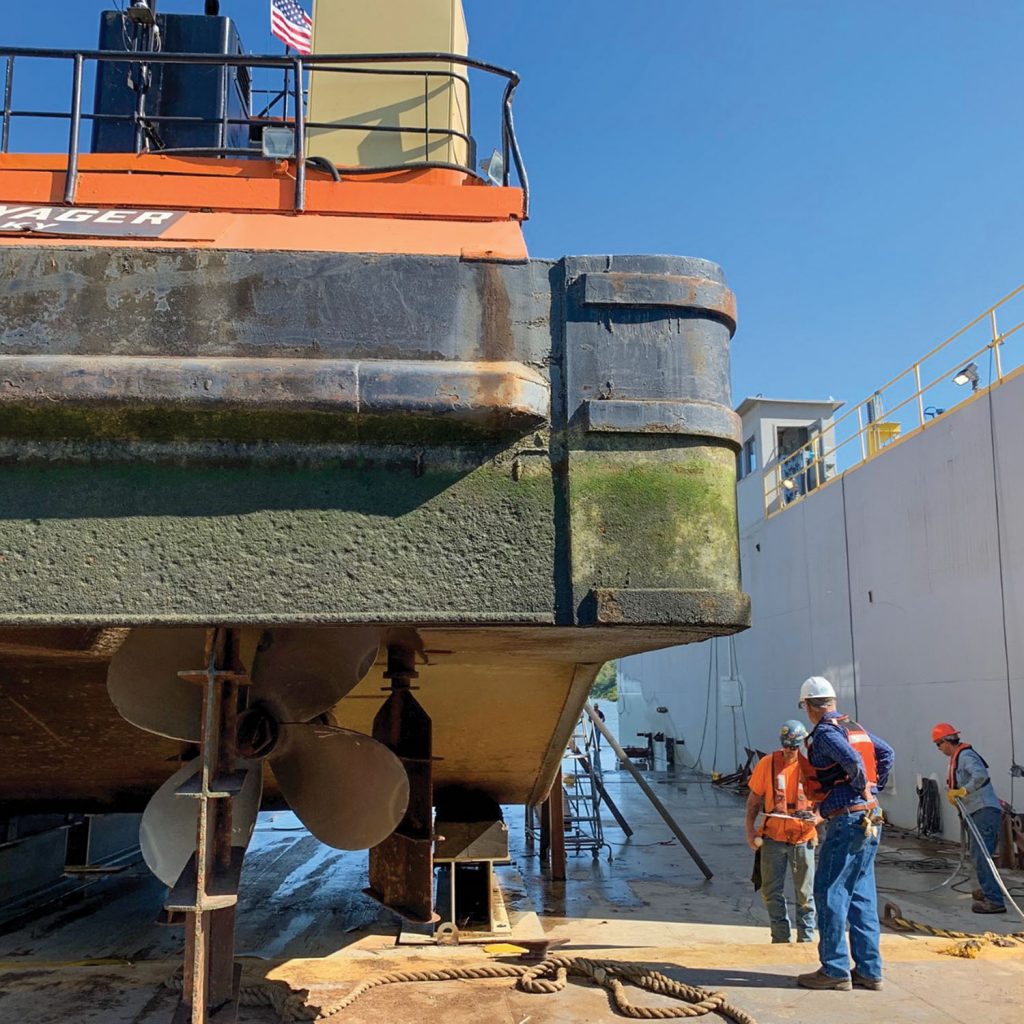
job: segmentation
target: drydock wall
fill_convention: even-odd
[[[722,703],[729,688],[716,681],[730,676],[730,642],[743,684],[744,705],[736,710],[736,735],[761,749],[773,749],[781,722],[797,715],[798,684],[810,674],[825,674],[836,684],[842,706],[897,747],[897,769],[884,804],[895,824],[911,827],[916,823],[916,776],[944,778],[945,762],[930,741],[930,728],[939,719],[954,722],[989,760],[995,787],[1003,799],[1024,802],[1024,784],[1010,775],[1011,764],[1024,762],[1024,518],[1024,454],[1018,440],[1024,421],[1024,375],[1018,374],[959,407],[775,517],[751,523],[741,534],[742,581],[752,600],[752,629],[733,638],[630,657],[622,660],[621,733],[628,743],[637,731],[660,731],[683,738],[682,760],[726,772],[735,768],[733,710]],[[956,835],[955,813],[942,802],[946,835]],[[758,473],[738,485],[753,490],[763,487]]]

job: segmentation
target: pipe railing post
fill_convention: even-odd
[[[81,119],[83,66],[84,62],[81,53],[74,56],[73,84],[71,118],[69,137],[68,158],[64,197],[65,204],[74,205],[77,193]]]
[[[990,311],[990,316],[992,332],[992,343],[997,381],[1002,381],[1002,376],[1001,353],[1000,349],[1002,342],[998,332],[996,313],[994,309]]]
[[[423,76],[424,88],[424,162],[430,162],[430,129],[429,106],[430,75],[429,71],[425,71]]]
[[[916,395],[919,418],[919,426],[923,426],[925,421],[924,412],[922,386],[920,368],[920,363],[915,363],[914,368],[914,372]]]
[[[9,149],[9,145],[11,121],[11,107],[13,88],[14,67],[15,57],[9,56],[6,61],[4,92],[4,101],[2,131],[2,137],[0,137],[0,151],[7,153]]]
[[[305,116],[303,74],[303,63],[300,57],[294,61],[293,70],[295,78],[294,88],[295,116],[294,120],[296,165],[295,198],[295,211],[300,213],[305,210],[306,190],[306,159]]]

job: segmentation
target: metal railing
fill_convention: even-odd
[[[763,469],[765,515],[771,516],[785,510],[844,473],[882,454],[893,444],[926,429],[975,395],[995,386],[1024,363],[1024,346],[1017,345],[1007,356],[1006,343],[1024,327],[1024,283],[948,337],[861,402],[849,408],[840,417],[827,421],[801,446],[772,456]],[[1001,328],[1000,321],[1013,325]]]
[[[187,65],[220,67],[226,80],[230,69],[269,69],[287,74],[286,89],[295,112],[289,122],[295,134],[295,212],[306,208],[307,129],[424,135],[424,160],[409,163],[340,168],[342,176],[426,168],[453,169],[481,179],[478,169],[468,165],[473,160],[473,140],[468,132],[429,124],[428,103],[424,104],[424,124],[412,126],[307,121],[305,79],[311,71],[363,75],[418,76],[424,78],[424,94],[429,98],[432,79],[444,79],[465,86],[467,129],[469,124],[470,71],[477,71],[506,81],[501,100],[499,136],[502,158],[502,185],[510,186],[512,168],[524,195],[524,217],[529,215],[529,182],[516,135],[513,114],[513,98],[520,81],[517,72],[465,56],[441,52],[267,56],[120,51],[82,51],[0,47],[0,61],[4,62],[3,108],[0,112],[0,152],[9,153],[12,123],[18,119],[68,120],[69,124],[64,202],[74,206],[78,187],[82,121],[131,123],[135,137],[135,152],[221,156],[260,156],[260,146],[242,149],[225,145],[229,126],[249,125],[250,129],[283,123],[252,114],[251,107],[244,117],[229,117],[225,101],[217,118],[146,114],[143,90],[132,114],[107,114],[83,111],[83,86],[87,65],[129,65],[140,69],[140,79],[156,65]],[[17,109],[13,106],[16,61],[41,60],[68,63],[71,70],[71,95],[69,109],[61,111]],[[222,145],[198,150],[151,148],[155,126],[175,123],[191,125],[220,124]],[[466,144],[467,164],[428,159],[433,138],[458,139]],[[381,65],[414,64],[450,64],[461,70],[437,68],[394,68]]]

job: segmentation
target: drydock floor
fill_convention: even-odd
[[[521,814],[510,812],[514,863],[501,871],[503,889],[516,932],[570,940],[558,953],[646,963],[685,983],[721,990],[762,1024],[787,1021],[857,1024],[882,1020],[934,1024],[1019,1022],[1024,1004],[1024,945],[1009,950],[989,945],[973,960],[940,953],[951,941],[884,932],[885,991],[806,992],[793,986],[796,973],[815,967],[814,947],[770,945],[763,905],[749,883],[751,858],[742,838],[743,800],[683,774],[649,773],[649,777],[716,874],[706,883],[627,773],[607,770],[605,783],[636,832],[630,842],[609,825],[613,859],[569,856],[569,881],[550,884],[524,846]],[[389,971],[458,966],[496,959],[479,946],[434,947],[396,945],[396,921],[360,892],[365,882],[365,856],[328,851],[300,828],[290,815],[264,815],[246,861],[236,946],[245,963],[243,986],[259,986],[268,979],[307,993],[312,1003],[343,993],[357,982]],[[177,997],[163,985],[178,963],[183,933],[152,925],[163,895],[160,885],[140,865],[104,879],[0,933],[0,1020],[5,1024],[166,1024]],[[371,991],[333,1020],[349,1024],[443,1021],[447,1024],[588,1024],[617,1020],[604,991],[573,982],[555,996],[517,993],[508,979],[390,986]],[[956,850],[889,833],[879,860],[880,886],[920,890],[940,882],[956,863]],[[969,896],[947,888],[932,894],[881,893],[899,903],[907,917],[957,930],[1009,932],[1024,926],[1011,918],[980,918],[969,913]],[[277,1021],[278,1013],[266,1007],[242,1006],[238,1019],[246,1024]],[[906,864],[925,857],[941,859],[933,871],[912,870]],[[636,1002],[664,1006],[661,997],[637,995]]]

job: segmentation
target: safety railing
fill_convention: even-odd
[[[313,129],[423,135],[425,139],[424,159],[406,163],[330,169],[334,177],[422,168],[445,168],[482,178],[473,164],[475,148],[469,130],[469,73],[473,70],[504,81],[498,129],[501,159],[496,183],[511,185],[513,171],[524,196],[524,215],[529,214],[529,182],[515,131],[512,99],[521,80],[516,72],[462,55],[439,52],[265,56],[124,51],[80,51],[0,47],[0,66],[3,70],[3,105],[0,114],[0,152],[10,152],[12,124],[23,119],[65,120],[69,123],[64,203],[74,205],[78,191],[82,122],[120,122],[132,125],[136,151],[231,157],[262,155],[259,143],[246,148],[229,148],[226,143],[231,126],[248,126],[252,130],[267,127],[270,104],[257,116],[250,107],[243,117],[230,117],[225,101],[217,118],[147,114],[143,88],[139,101],[131,114],[114,114],[83,110],[83,94],[87,68],[110,64],[134,67],[138,80],[143,81],[152,68],[161,65],[189,65],[221,68],[226,85],[230,68],[250,75],[256,68],[282,72],[291,109],[291,119],[273,121],[273,126],[290,126],[294,134],[295,187],[294,208],[299,213],[306,207],[307,131]],[[458,82],[465,87],[467,132],[430,123],[426,102],[423,125],[388,125],[354,122],[316,122],[306,119],[306,78],[311,72],[389,76],[418,76],[424,80],[424,95],[429,98],[432,80]],[[19,109],[13,105],[16,65],[33,59],[67,64],[71,74],[70,104],[65,110]],[[202,149],[168,149],[154,144],[160,124],[220,125],[220,145]],[[467,162],[429,159],[432,140],[439,138],[457,139],[465,144]],[[393,67],[406,64],[450,65],[445,67]],[[319,159],[317,167],[330,163]]]
[[[765,514],[772,517],[850,470],[884,453],[892,444],[927,428],[979,392],[995,386],[1024,363],[1024,345],[1005,346],[1024,326],[1024,283],[948,337],[861,402],[847,409],[841,416],[825,422],[804,445],[773,455],[763,469]]]

